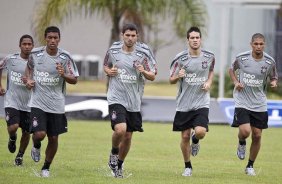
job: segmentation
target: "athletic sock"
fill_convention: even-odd
[[[239,140],[239,144],[242,145],[246,145],[246,140]]]
[[[34,144],[34,148],[39,149],[41,148],[41,142],[39,141],[40,142],[35,142]]]
[[[251,161],[250,158],[246,167],[248,168],[252,167],[253,168],[254,161]]]
[[[123,161],[119,159],[118,160],[118,169],[121,169],[122,167],[122,165],[124,161]]]
[[[52,162],[48,162],[46,159],[44,163],[44,164],[41,170],[49,170],[51,163]]]
[[[116,148],[112,147],[111,153],[115,155],[117,155],[119,152],[119,148]]]
[[[11,135],[10,138],[11,141],[16,141],[17,137],[15,133],[14,135]]]
[[[19,151],[16,157],[23,157],[24,153],[25,152]]]
[[[191,161],[187,161],[189,162],[185,162],[185,168],[191,168],[192,169]]]
[[[192,141],[194,144],[198,144],[199,140],[199,139],[196,138],[195,133],[192,137]]]

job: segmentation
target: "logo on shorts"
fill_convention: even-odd
[[[5,121],[9,121],[10,117],[9,118],[9,113],[7,111],[6,115],[5,119],[7,120]]]
[[[38,121],[36,117],[34,117],[33,120],[33,127],[37,127],[38,125]]]
[[[111,117],[112,120],[116,120],[117,116],[115,111],[113,111]]]

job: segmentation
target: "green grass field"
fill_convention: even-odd
[[[46,140],[43,141],[41,153],[43,157],[39,163],[33,162],[30,156],[31,143],[29,146],[24,157],[24,165],[21,167],[14,166],[13,163],[16,153],[10,154],[7,148],[7,142],[8,138],[5,121],[1,118],[0,123],[0,184],[13,184],[17,183],[26,184],[36,183],[65,184],[103,184],[116,183],[149,184],[172,184],[189,183],[202,184],[206,183],[211,184],[223,184],[227,183],[234,184],[274,184],[282,183],[281,171],[282,165],[282,138],[281,129],[277,128],[270,128],[263,132],[262,148],[255,164],[255,168],[257,173],[255,177],[245,175],[244,170],[247,160],[243,161],[239,160],[236,155],[237,139],[237,129],[222,125],[210,125],[210,131],[201,143],[201,149],[198,156],[192,158],[193,170],[193,177],[182,177],[181,174],[184,166],[181,153],[179,146],[180,133],[171,132],[172,124],[144,123],[145,133],[135,133],[133,137],[133,143],[129,154],[125,162],[125,179],[118,179],[110,177],[110,172],[107,166],[108,157],[111,145],[111,137],[112,131],[108,121],[81,121],[71,120],[69,123],[69,132],[60,136],[59,143],[59,149],[51,168],[51,178],[41,178],[36,175],[40,172],[44,159],[44,150],[46,146]],[[248,138],[247,144],[249,147],[250,141]]]

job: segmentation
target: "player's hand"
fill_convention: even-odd
[[[114,64],[113,67],[108,70],[108,76],[114,77],[115,76],[118,74],[118,69]]]
[[[210,82],[206,82],[202,85],[202,89],[207,92],[208,91],[210,90],[211,84]]]
[[[6,90],[1,87],[0,90],[0,96],[3,96],[6,92]]]
[[[141,73],[143,73],[145,70],[143,66],[144,65],[138,64],[137,63],[136,69]]]
[[[277,80],[272,80],[270,83],[270,87],[273,88],[277,88],[278,84],[277,86]]]
[[[33,80],[27,79],[26,86],[28,89],[32,89],[34,87],[35,83],[35,81]]]
[[[63,77],[65,72],[64,73],[64,69],[61,63],[56,63],[56,68],[59,74],[59,75]]]
[[[185,69],[182,68],[182,70],[181,68],[178,74],[178,78],[183,78],[184,77],[186,73]]]
[[[241,91],[244,87],[244,85],[239,82],[236,82],[235,85],[235,89],[239,91]]]

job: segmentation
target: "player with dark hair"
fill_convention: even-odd
[[[112,170],[115,177],[119,178],[123,178],[123,174],[122,165],[130,149],[132,136],[135,131],[143,132],[142,123],[142,119],[140,111],[141,105],[141,98],[143,94],[143,90],[139,90],[145,85],[142,81],[145,79],[153,81],[155,78],[155,69],[153,63],[147,53],[141,47],[137,47],[136,45],[138,33],[136,25],[132,24],[127,24],[123,26],[121,35],[123,40],[123,43],[121,47],[111,48],[108,50],[104,60],[104,71],[109,77],[109,86],[107,94],[107,98],[109,105],[109,112],[113,131],[112,140],[112,147],[108,165]]]
[[[57,47],[60,41],[60,30],[56,27],[52,26],[45,29],[45,36],[46,46],[34,49],[29,58],[26,70],[26,74],[28,78],[27,83],[27,87],[32,90],[32,94],[30,103],[31,109],[31,126],[33,145],[31,152],[32,159],[37,163],[40,159],[40,154],[41,142],[47,134],[48,142],[45,152],[46,155],[44,164],[41,171],[41,177],[49,177],[50,174],[49,169],[57,151],[59,134],[67,132],[67,120],[65,114],[65,99],[66,83],[72,84],[76,84],[78,76],[79,76],[77,68],[69,53]]]
[[[192,166],[190,158],[190,152],[193,157],[198,154],[200,147],[199,140],[204,138],[208,128],[209,119],[208,119],[210,99],[210,92],[209,92],[212,82],[214,71],[215,58],[213,53],[207,51],[201,48],[201,33],[199,27],[191,27],[187,32],[188,49],[181,52],[174,58],[170,67],[170,78],[169,80],[171,84],[179,83],[179,89],[176,101],[177,103],[176,112],[173,124],[173,131],[181,131],[181,141],[180,146],[181,148],[185,166],[182,176],[192,176]],[[192,144],[190,146],[190,136],[192,140]],[[191,136],[192,129],[194,130]]]
[[[265,39],[263,35],[259,33],[253,34],[250,44],[253,50],[238,54],[229,71],[230,76],[235,86],[233,92],[233,96],[235,103],[235,109],[232,127],[239,127],[238,137],[239,141],[237,151],[238,158],[242,160],[245,159],[246,145],[246,140],[252,133],[252,140],[250,148],[249,160],[245,169],[245,173],[252,176],[256,175],[253,165],[260,150],[261,142],[262,130],[268,128],[268,118],[267,105],[266,88],[268,77],[270,80],[270,88],[277,88],[278,76],[274,59],[266,53],[264,52],[265,44]]]
[[[29,142],[30,138],[29,127],[30,129],[30,108],[28,107],[28,103],[31,94],[29,90],[25,86],[24,82],[25,82],[24,78],[25,70],[28,58],[34,45],[33,38],[29,35],[24,35],[20,38],[19,45],[20,49],[20,53],[13,54],[7,57],[0,62],[0,95],[3,96],[4,94],[4,105],[7,125],[7,129],[9,134],[8,148],[11,153],[14,153],[16,150],[17,128],[21,127],[22,133],[19,150],[16,156],[15,161],[15,166],[21,166],[23,163],[23,158],[24,154]],[[7,91],[4,90],[1,83],[3,69],[7,69]]]

